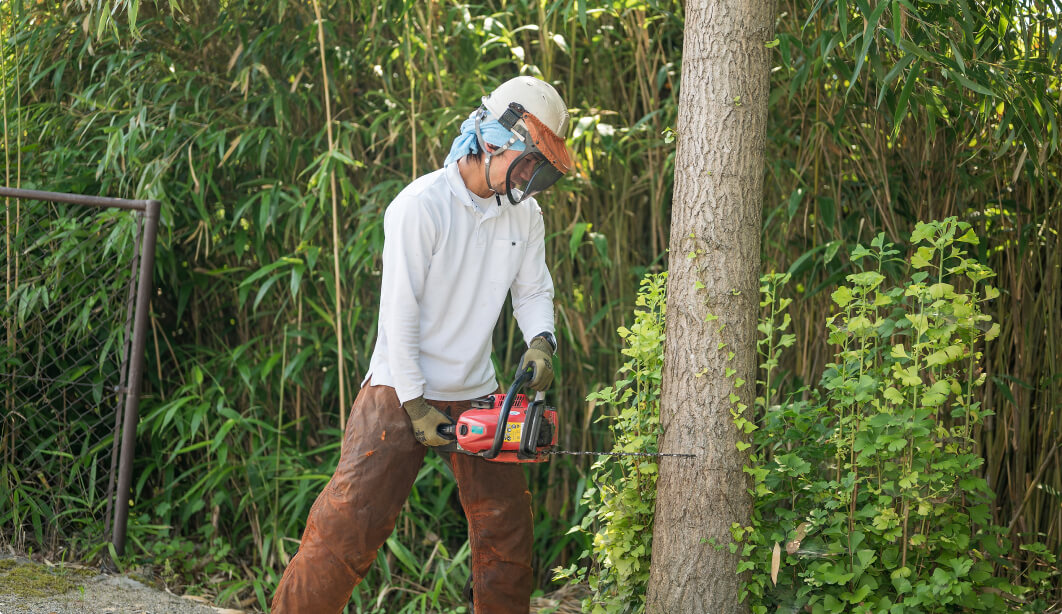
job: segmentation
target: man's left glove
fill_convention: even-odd
[[[536,336],[530,343],[521,360],[519,371],[523,372],[529,367],[533,367],[533,377],[529,385],[534,391],[546,391],[550,386],[554,376],[552,364],[552,357],[553,347],[548,340],[541,336]]]
[[[428,403],[423,396],[405,402],[402,406],[410,418],[413,428],[415,438],[421,443],[427,446],[441,446],[451,442],[451,440],[439,434],[438,427],[455,423],[452,419]]]

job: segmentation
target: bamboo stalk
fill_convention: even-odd
[[[412,58],[411,41],[409,22],[410,20],[407,18],[402,20],[405,28],[404,44],[408,74],[410,83],[410,93],[409,120],[411,135],[411,147],[409,148],[412,158],[412,174],[411,179],[418,177],[417,158],[417,129],[416,86],[415,65]]]
[[[335,332],[337,337],[339,401],[340,405],[340,429],[345,430],[347,408],[344,382],[346,375],[343,342],[343,317],[339,249],[339,223],[337,194],[334,167],[329,168],[332,211],[332,231],[334,286],[336,308],[334,322]],[[328,72],[325,54],[323,24],[318,0],[312,0],[317,23],[317,31],[324,89],[324,99],[326,114],[326,127],[329,152],[334,154],[335,146],[333,134]]]
[[[11,253],[11,203],[9,198],[5,198],[5,304],[10,303],[13,275]],[[5,185],[10,185],[10,153],[8,119],[8,87],[4,85],[3,90],[4,155],[5,161]],[[6,41],[4,22],[0,16],[0,75],[4,75],[6,81],[7,62]],[[4,449],[5,464],[12,462],[15,441],[14,430],[12,426],[10,446],[6,446],[2,440],[6,432],[0,430],[0,448]],[[14,355],[14,334],[15,322],[11,319],[4,318],[4,323],[9,354]],[[14,416],[14,398],[12,394],[5,394],[6,416]]]
[[[285,401],[284,392],[286,379],[283,375],[287,367],[287,349],[288,326],[286,324],[283,331],[281,357],[281,372],[279,398],[277,410],[276,437],[274,448],[275,461],[274,470],[273,516],[273,526],[272,533],[275,537],[273,543],[276,552],[286,565],[288,561],[280,541],[279,516],[275,511],[280,509],[279,497],[280,479],[281,435],[283,428],[284,405]],[[265,564],[270,564],[266,561],[261,562]]]
[[[1036,491],[1050,462],[1054,457],[1060,447],[1062,447],[1062,441],[1053,447],[1040,465],[1035,476],[1028,486],[1021,502],[1012,514],[1012,518],[1007,527],[1008,531],[1012,531],[1021,516],[1023,510],[1035,491]]]
[[[14,249],[12,258],[11,242],[19,236],[21,231],[21,201],[16,199],[14,205],[14,233],[11,235],[11,200],[5,197],[5,243],[6,277],[5,302],[9,301],[12,290],[18,287],[20,275],[20,252]],[[14,49],[16,96],[15,149],[15,188],[21,188],[22,117],[21,100],[21,75],[18,48]],[[8,87],[4,85],[4,138],[5,160],[5,185],[11,186],[11,170],[8,116]],[[8,348],[13,356],[18,346],[16,314],[13,313],[10,320],[6,323]],[[11,426],[11,442],[9,448],[9,457],[12,462],[17,437],[15,423],[12,419]],[[7,416],[15,416],[14,395],[8,394],[6,399],[8,408]],[[3,52],[3,65],[2,72],[6,75],[7,65],[7,52]],[[0,50],[5,47],[8,39],[6,35],[0,43]],[[11,24],[15,21],[14,5],[11,5]]]
[[[297,354],[301,352],[302,348],[303,303],[303,295],[300,293],[297,300],[297,318],[296,329],[299,335],[296,341]],[[296,437],[298,438],[301,434],[302,425],[301,420],[301,396],[302,386],[296,386],[295,411],[295,419]]]

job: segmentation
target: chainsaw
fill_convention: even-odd
[[[454,423],[439,426],[438,433],[452,442],[436,448],[439,452],[454,452],[481,457],[494,462],[517,463],[536,463],[548,461],[551,455],[590,455],[672,457],[694,457],[690,454],[646,453],[642,452],[593,452],[556,450],[558,435],[558,415],[555,408],[546,406],[543,392],[538,392],[532,401],[519,390],[533,378],[534,372],[531,367],[519,373],[505,395],[495,394],[473,400],[470,409],[461,414]]]
[[[439,434],[453,442],[437,448],[440,452],[457,452],[481,457],[490,461],[524,463],[543,462],[549,459],[549,450],[557,444],[558,424],[557,413],[554,408],[545,406],[544,394],[539,392],[534,400],[529,402],[527,396],[517,391],[533,377],[533,369],[528,369],[520,372],[505,395],[495,394],[473,400],[470,409],[462,413],[454,424],[447,424],[439,427]]]

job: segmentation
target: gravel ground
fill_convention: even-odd
[[[18,556],[15,567],[8,561],[13,557],[0,555],[0,563],[5,563],[0,573],[0,614],[218,614],[219,612],[233,614],[240,611],[215,608],[153,588],[125,576],[99,574],[91,571],[79,570],[76,575],[64,575],[56,586],[65,589],[74,586],[64,592],[49,587],[47,581],[51,579],[52,569]],[[21,587],[14,579],[26,577],[25,587]]]
[[[204,603],[201,597],[181,597],[153,588],[126,576],[102,574],[95,570],[75,565],[50,567],[23,557],[0,553],[0,614],[245,614],[240,610],[219,608]],[[531,611],[540,614],[577,614],[581,612],[580,601],[589,593],[585,586],[565,586],[551,594],[531,600]]]

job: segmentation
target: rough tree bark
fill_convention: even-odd
[[[751,508],[743,466],[746,456],[735,448],[741,436],[732,419],[730,393],[735,392],[745,406],[753,406],[755,352],[766,117],[769,87],[769,41],[773,39],[776,0],[692,0],[687,6],[677,133],[678,137],[670,247],[666,335],[661,412],[662,434],[661,451],[696,453],[696,459],[664,459],[660,466],[647,611],[653,614],[746,612],[747,607],[739,602],[738,558],[725,547],[731,541],[730,524],[747,525]],[[745,379],[745,385],[735,389],[735,378]]]

